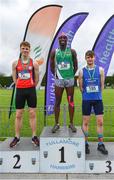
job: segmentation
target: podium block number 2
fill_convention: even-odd
[[[19,165],[20,157],[21,156],[17,154],[12,157],[15,158],[16,158],[16,162],[14,166],[13,165],[13,169],[20,169],[21,167],[21,165]]]

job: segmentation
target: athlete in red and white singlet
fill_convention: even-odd
[[[30,53],[30,45],[28,42],[24,41],[20,44],[20,49],[21,57],[19,60],[14,62],[12,66],[12,74],[13,80],[15,84],[16,88],[15,102],[16,110],[15,129],[15,136],[13,140],[10,144],[10,146],[11,148],[17,145],[20,141],[20,132],[22,124],[22,117],[24,110],[26,100],[29,108],[30,125],[32,130],[32,143],[36,146],[40,145],[39,144],[39,140],[36,135],[36,109],[37,103],[36,88],[35,88],[38,83],[39,77],[39,67],[37,62],[33,62],[29,55]]]
[[[30,59],[28,64],[26,65],[25,63],[24,65],[21,59],[19,59],[18,62],[16,69],[17,74],[17,78],[16,87],[19,88],[24,88],[35,87],[34,74],[33,74],[34,72],[33,67],[34,69],[33,65],[33,61],[34,60]]]

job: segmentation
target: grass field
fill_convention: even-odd
[[[12,90],[7,90],[3,89],[5,90],[0,90],[0,137],[5,137],[14,136],[14,127],[15,113],[13,113],[9,121],[8,117],[8,114],[9,108],[12,92]],[[112,89],[105,89],[103,92],[103,96],[104,108],[105,112],[104,113],[104,136],[107,137],[114,137],[114,90]],[[44,112],[43,114],[44,106],[44,90],[38,90],[37,93],[38,104],[37,105],[37,129],[37,133],[39,136],[44,126]],[[81,94],[79,90],[80,89],[75,88],[75,93],[74,97],[75,101],[75,112],[74,121],[76,126],[81,126],[82,122],[81,105]],[[26,108],[24,115],[23,122],[23,126],[21,132],[21,136],[31,136],[31,130],[29,126],[29,119],[27,110]],[[90,128],[89,133],[90,137],[95,137],[97,136],[96,131],[96,124],[95,117],[93,114],[91,120],[90,124]],[[66,93],[64,92],[61,104],[60,123],[62,126],[63,122],[63,105],[65,104],[67,108],[67,104]],[[52,126],[53,126],[54,122],[54,115],[53,115],[46,117],[46,119],[47,125]],[[66,112],[66,117],[67,125],[69,122],[69,118],[68,109]]]

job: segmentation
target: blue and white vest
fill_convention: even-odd
[[[95,65],[95,67],[91,69],[87,68],[89,67],[84,67],[83,70],[83,89],[82,96],[83,100],[102,100],[101,84],[100,68],[99,67]]]

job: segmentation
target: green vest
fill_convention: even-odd
[[[70,48],[66,48],[65,51],[61,51],[60,49],[56,49],[55,59],[56,67],[56,75],[58,78],[59,79],[69,79],[74,78],[74,68],[72,59],[72,55],[71,50]]]

